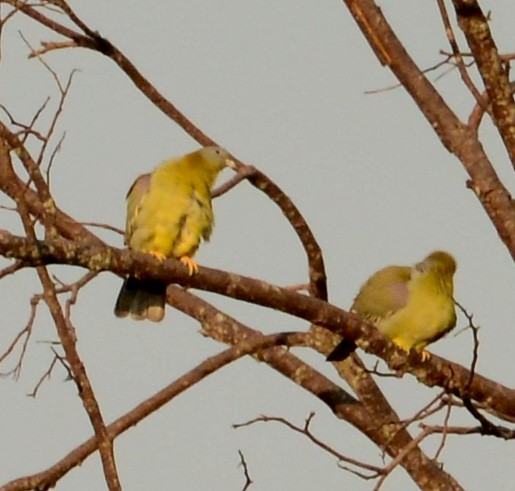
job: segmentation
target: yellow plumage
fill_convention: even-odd
[[[179,259],[186,265],[191,275],[198,268],[192,259],[202,239],[208,240],[212,231],[214,220],[211,202],[211,189],[220,171],[225,167],[234,165],[226,151],[218,147],[204,147],[198,151],[164,162],[151,173],[139,176],[131,187],[127,196],[127,212],[125,242],[131,250],[152,254],[162,260],[171,257]],[[167,285],[161,282],[128,277],[125,281],[119,294],[115,308],[115,316],[124,317],[130,313],[134,319],[147,319],[157,322],[163,319]]]
[[[379,330],[386,335],[395,343],[406,351],[413,349],[421,351],[430,343],[435,341],[444,335],[455,326],[456,316],[453,295],[453,277],[456,270],[456,262],[450,254],[442,251],[435,251],[413,267],[401,266],[390,266],[380,270],[370,277],[360,290],[350,310],[374,323]],[[327,361],[341,361],[354,351],[357,346],[352,342],[343,340],[327,357]]]

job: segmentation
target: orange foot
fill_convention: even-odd
[[[156,251],[152,251],[148,253],[160,261],[165,261],[167,258],[164,254]]]
[[[187,268],[190,276],[198,272],[198,266],[197,264],[191,257],[187,256],[181,256],[180,260]]]
[[[431,358],[431,354],[428,351],[424,350],[421,353],[422,361],[424,362],[430,359]]]

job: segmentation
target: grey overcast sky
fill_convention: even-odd
[[[270,176],[300,208],[323,248],[332,302],[347,309],[363,280],[383,265],[415,263],[437,247],[453,252],[459,263],[454,292],[481,327],[478,372],[510,387],[515,383],[513,366],[515,273],[511,259],[472,192],[465,185],[467,177],[456,158],[447,153],[408,95],[401,89],[364,94],[396,83],[388,69],[381,67],[341,1],[280,0],[256,2],[237,0],[125,1],[70,1],[83,20],[122,50],[162,93],[221,145]],[[207,379],[116,440],[116,454],[123,490],[176,489],[241,490],[244,480],[237,449],[245,454],[254,483],[252,490],[372,489],[374,485],[338,468],[336,461],[300,436],[278,425],[262,424],[234,431],[230,425],[264,414],[284,417],[301,424],[311,411],[317,412],[312,428],[318,437],[348,456],[381,465],[379,450],[347,424],[337,421],[324,405],[271,369],[250,359],[243,359]],[[60,50],[44,58],[63,77],[78,69],[57,133],[67,135],[52,169],[52,188],[59,207],[77,219],[124,226],[125,193],[135,177],[168,157],[194,150],[199,145],[145,99],[111,61],[87,50]],[[122,280],[105,272],[83,289],[74,312],[79,348],[108,423],[223,347],[200,335],[196,323],[169,308],[165,322],[157,325],[115,319],[111,310]],[[0,378],[1,420],[0,483],[46,468],[93,433],[74,386],[59,368],[34,399],[27,397],[53,357],[49,343],[57,338],[45,308],[41,306],[20,380]],[[282,286],[306,282],[307,267],[297,239],[276,207],[245,182],[215,202],[216,230],[197,256],[199,264],[260,278]],[[18,31],[34,46],[57,37],[17,15],[3,31],[0,73],[0,99],[19,120],[28,121],[49,94],[52,98],[47,116],[55,106],[58,94],[50,76],[36,59],[27,60],[28,49]],[[513,443],[472,437],[450,437],[440,458],[466,490],[511,489],[515,480]],[[381,7],[420,67],[434,66],[447,45],[435,2],[419,0],[382,0]],[[39,288],[34,271],[23,271],[0,282],[2,305],[0,352],[4,349],[29,318],[29,299]],[[307,325],[293,318],[201,293],[229,313],[263,332],[306,329]],[[380,380],[402,418],[410,416],[438,393],[405,376],[402,380]],[[514,52],[514,0],[481,1],[484,11],[492,10],[491,28],[502,52]],[[58,483],[58,491],[105,489],[99,457],[94,455]],[[474,103],[454,71],[435,82],[460,116],[466,118]],[[471,359],[471,335],[448,335],[429,350],[468,367]],[[485,145],[502,180],[514,190],[515,183],[506,152],[487,122],[482,129]],[[383,491],[415,489],[401,468],[384,483]],[[314,352],[293,350],[336,381],[333,368]],[[56,267],[51,269],[63,282],[77,279],[84,271]],[[12,213],[0,211],[0,227],[20,230]],[[432,456],[441,440],[433,437],[422,446]],[[98,233],[112,244],[122,246],[121,238],[109,232]],[[453,423],[473,424],[467,416],[455,416]]]

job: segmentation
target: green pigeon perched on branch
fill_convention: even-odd
[[[211,189],[219,173],[227,166],[234,167],[234,163],[230,158],[228,152],[221,148],[212,146],[206,147],[178,158],[165,161],[150,173],[138,177],[129,190],[127,197],[127,212],[125,242],[131,250],[150,254],[162,261],[171,257],[179,259],[188,269],[190,275],[197,271],[198,267],[192,258],[199,246],[202,239],[208,240],[212,231],[214,220],[211,201]],[[167,284],[161,281],[139,279],[135,277],[128,277],[124,282],[117,299],[114,311],[117,317],[125,317],[130,314],[132,318],[137,320],[148,319],[157,323],[164,318]]]
[[[374,273],[362,286],[351,307],[351,311],[374,324],[377,329],[406,351],[413,349],[421,351],[429,344],[439,339],[452,329],[456,323],[456,316],[453,295],[453,277],[456,270],[456,262],[450,254],[442,251],[435,251],[414,266],[388,266]],[[327,357],[327,361],[341,361],[348,357],[356,348],[355,342],[344,339]],[[428,353],[424,351],[423,356],[427,357]]]

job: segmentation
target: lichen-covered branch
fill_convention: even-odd
[[[258,352],[255,356],[324,402],[338,418],[348,422],[374,442],[394,459],[403,454],[402,465],[422,490],[427,482],[457,490],[461,489],[456,481],[425,455],[418,445],[413,445],[413,440],[391,407],[377,395],[378,390],[371,390],[369,386],[365,388],[358,382],[351,384],[353,388],[357,387],[360,395],[373,394],[373,398],[358,401],[322,374],[289,352],[279,348],[272,348]],[[260,338],[262,334],[221,312],[203,300],[180,288],[173,286],[168,291],[170,302],[178,309],[195,318],[202,324],[204,332],[216,340],[226,343],[235,344],[244,339]],[[374,382],[368,374],[361,372],[360,375],[368,385]],[[310,332],[307,336],[307,340],[314,332]]]
[[[149,255],[97,245],[78,244],[61,238],[33,243],[22,237],[15,236],[0,229],[0,254],[6,257],[23,261],[26,265],[63,264],[79,266],[96,271],[111,271],[121,276],[134,275],[143,278],[152,278],[193,288],[209,291],[284,312],[324,327],[356,342],[360,348],[384,359],[391,368],[411,373],[421,382],[430,386],[439,386],[462,398],[470,377],[469,370],[433,355],[430,360],[422,361],[421,355],[413,351],[409,356],[367,322],[362,321],[359,317],[318,299],[300,294],[262,281],[208,268],[200,267],[197,274],[190,276],[179,261],[172,259],[162,262]],[[475,374],[469,389],[471,399],[484,404],[493,410],[511,417],[515,417],[515,391]]]

